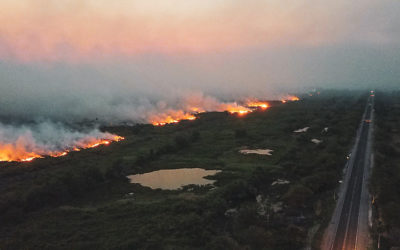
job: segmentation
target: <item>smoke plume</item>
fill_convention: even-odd
[[[109,133],[102,132],[95,128],[78,131],[61,123],[55,123],[47,121],[47,122],[34,123],[29,125],[10,125],[0,124],[0,161],[28,161],[34,158],[40,157],[48,155],[53,156],[59,156],[63,155],[69,151],[90,147],[98,143],[115,140],[116,136]]]

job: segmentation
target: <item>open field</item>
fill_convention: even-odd
[[[312,231],[316,232],[311,243],[318,247],[324,229],[330,218],[334,205],[335,190],[342,177],[342,172],[367,100],[367,94],[359,92],[327,91],[319,95],[305,96],[301,101],[282,104],[277,102],[269,109],[252,113],[242,117],[225,113],[201,113],[198,119],[160,127],[145,125],[103,127],[104,130],[126,137],[123,141],[106,146],[71,153],[64,157],[38,159],[28,163],[0,163],[0,249],[218,249],[299,249],[305,246]],[[189,186],[179,190],[156,190],[129,183],[126,175],[174,168],[198,168],[223,170],[214,176],[216,188],[212,186]],[[243,149],[272,149],[271,155],[243,154],[238,152]],[[307,131],[300,133],[292,132],[310,126]],[[321,143],[313,143],[311,139],[320,139]]]

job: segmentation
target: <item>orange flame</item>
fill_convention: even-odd
[[[79,151],[82,149],[92,148],[97,147],[101,145],[108,145],[112,142],[124,140],[124,137],[114,135],[116,136],[110,139],[92,139],[84,145],[80,145],[80,147],[75,147],[62,151],[46,152],[42,152],[38,153],[27,151],[23,146],[18,144],[16,145],[6,144],[4,145],[0,144],[0,162],[3,161],[11,162],[13,161],[28,162],[33,160],[37,158],[44,158],[44,156],[59,157],[66,156],[69,152],[74,151]]]
[[[22,162],[27,162],[31,161],[36,158],[44,158],[39,155],[36,155],[34,156],[21,159]]]
[[[194,115],[206,111],[226,111],[232,114],[237,114],[242,116],[253,111],[250,108],[239,105],[235,102],[231,103],[220,103],[216,105],[212,108],[207,109],[196,106],[190,106],[182,110],[168,110],[165,114],[154,115],[149,119],[151,124],[155,126],[162,126],[168,124],[172,124],[177,123],[183,120],[195,120],[197,117]],[[188,112],[184,110],[190,110]]]
[[[0,144],[0,161],[23,161],[25,162],[33,160],[33,159],[41,157],[42,156],[32,151],[28,151],[18,142],[17,141],[16,145],[6,144]]]
[[[282,103],[286,103],[288,101],[298,101],[301,99],[298,97],[293,95],[290,95],[286,96],[281,99]]]
[[[248,103],[247,101],[247,106],[251,108],[257,108],[266,109],[270,107],[269,103],[260,101],[249,101]]]
[[[181,121],[182,120],[194,120],[197,118],[193,114],[187,113],[181,110],[177,111],[171,110],[169,110],[168,114],[165,114],[155,115],[150,119],[151,123],[155,126],[162,126],[168,124],[177,123]]]
[[[63,152],[59,152],[51,153],[50,156],[53,157],[61,157],[67,155],[69,151],[65,151]]]
[[[227,111],[232,114],[244,115],[250,112],[251,112],[251,110],[243,107],[232,107],[227,110]]]
[[[227,103],[212,102],[214,105],[207,105],[207,103],[199,102],[193,102],[183,109],[181,110],[175,110],[171,109],[166,111],[165,113],[151,116],[149,120],[152,125],[156,126],[162,126],[168,124],[172,124],[180,122],[182,120],[195,120],[196,118],[195,114],[207,111],[225,111],[231,114],[236,114],[242,116],[252,112],[258,108],[264,110],[270,108],[270,104],[264,101],[260,101],[256,99],[252,99],[247,101],[245,106],[241,106],[235,102]],[[289,95],[282,98],[282,102],[292,101],[296,101],[300,100],[297,96]]]
[[[241,116],[245,115],[251,112],[252,112],[252,110],[246,107],[239,105],[235,102],[233,103],[225,103],[220,105],[219,109],[222,111],[226,111],[230,113],[231,114],[237,114]]]

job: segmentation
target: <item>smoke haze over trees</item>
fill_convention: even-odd
[[[308,1],[207,1],[163,1],[159,0],[143,1],[62,1],[5,0],[0,3],[0,123],[54,122],[73,123],[83,121],[94,121],[101,124],[149,122],[154,116],[183,110],[189,112],[193,102],[204,111],[222,111],[224,103],[251,98],[274,99],[291,92],[306,91],[314,87],[331,88],[373,88],[398,89],[400,76],[400,35],[399,2],[394,0],[351,2],[341,0],[332,2]]]

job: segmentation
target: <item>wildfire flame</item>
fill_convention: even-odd
[[[259,107],[265,109],[269,107],[268,103],[257,101],[247,103],[247,107],[241,106],[235,102],[229,103],[220,103],[216,104],[211,108],[204,108],[196,106],[189,106],[183,110],[168,110],[165,114],[154,115],[150,118],[150,122],[155,126],[162,126],[168,124],[172,124],[180,122],[182,120],[195,120],[196,118],[195,114],[208,111],[217,111],[222,112],[224,111],[241,116],[245,115],[253,111],[254,108]]]
[[[45,156],[58,157],[66,156],[69,152],[74,151],[79,151],[82,149],[93,148],[97,147],[101,145],[108,145],[112,142],[124,140],[124,137],[118,136],[116,135],[109,139],[99,139],[93,138],[89,140],[84,142],[78,147],[73,147],[69,149],[65,149],[64,151],[44,152],[37,153],[28,151],[20,144],[14,145],[8,144],[4,145],[0,144],[0,162],[3,161],[10,162],[14,161],[27,162],[31,161],[37,158],[44,158]]]
[[[298,101],[301,99],[298,97],[293,95],[290,95],[286,96],[281,99],[282,103],[286,103],[288,101]]]
[[[150,118],[151,123],[155,126],[162,126],[168,124],[177,123],[182,120],[195,120],[196,116],[190,113],[185,112],[181,110],[177,111],[169,110],[170,111],[166,114],[155,115]]]
[[[256,99],[251,99],[244,103],[245,106],[240,105],[235,102],[223,103],[211,98],[204,98],[201,97],[194,100],[188,100],[189,102],[187,106],[180,110],[169,109],[164,113],[148,116],[150,123],[156,126],[160,126],[177,123],[183,120],[194,120],[197,118],[196,114],[208,111],[215,111],[220,112],[225,111],[239,116],[243,116],[256,110],[257,109],[268,109],[270,106],[268,102],[260,101]],[[83,149],[94,148],[103,145],[109,145],[111,142],[123,140],[125,138],[115,135],[108,134],[105,139],[100,139],[93,137],[79,141],[62,150],[56,150],[42,149],[39,147],[27,147],[25,142],[17,140],[14,144],[10,144],[0,142],[0,161],[8,161],[6,162],[17,161],[26,162],[38,158],[44,158],[45,156],[56,157],[66,156],[70,152],[75,151],[79,151]],[[288,95],[281,99],[284,104],[288,101],[297,101],[301,99],[296,96],[292,95]]]
[[[189,107],[190,113],[182,110],[169,110],[166,114],[162,114],[154,116],[149,121],[155,126],[162,126],[168,124],[172,124],[177,123],[183,120],[195,120],[197,117],[194,115],[206,111],[205,109],[198,107]],[[226,111],[232,114],[244,115],[252,111],[251,109],[241,106],[235,103],[223,103],[218,106],[215,110],[206,110],[209,111]]]
[[[43,158],[39,155],[34,155],[36,156],[28,157],[20,160],[23,162],[26,162],[31,161],[36,158]]]
[[[221,104],[218,111],[226,111],[230,113],[231,114],[236,114],[241,115],[239,116],[245,115],[251,112],[252,111],[251,109],[240,105],[235,102],[231,103],[225,103]]]
[[[249,101],[248,103],[247,101],[247,106],[251,108],[257,108],[266,109],[270,107],[269,103],[260,101]]]
[[[250,112],[251,112],[251,110],[247,108],[241,107],[232,107],[227,110],[227,111],[232,114],[244,115]]]

